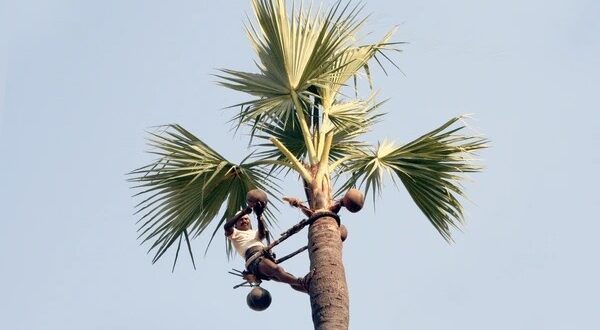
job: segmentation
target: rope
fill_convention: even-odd
[[[335,219],[339,227],[341,221],[339,217],[336,213],[329,211],[320,211],[315,213],[309,218],[310,224],[314,223],[317,220],[323,217],[331,217]]]
[[[320,211],[314,213],[310,218],[301,220],[301,221],[286,231],[282,233],[280,238],[274,241],[266,247],[266,250],[271,250],[272,248],[298,232],[306,226],[312,224],[319,219],[325,217],[331,217],[335,219],[339,227],[340,223],[340,219],[338,215],[332,212],[328,211]]]
[[[308,245],[307,245],[287,255],[276,260],[275,263],[278,264],[283,262],[291,258],[304,251],[308,249]]]

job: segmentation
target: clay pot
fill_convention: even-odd
[[[255,311],[263,311],[267,309],[270,305],[272,301],[272,298],[270,294],[267,290],[257,286],[250,291],[247,296],[247,303],[250,308]]]
[[[266,206],[268,202],[267,194],[263,191],[258,189],[253,189],[247,192],[247,205],[253,208],[258,207],[262,208],[266,207]]]
[[[355,213],[361,210],[364,204],[364,196],[362,192],[352,187],[344,196],[342,200],[343,206],[351,212]]]
[[[343,243],[346,240],[348,235],[348,231],[345,225],[340,225],[339,229],[340,233],[340,237]]]

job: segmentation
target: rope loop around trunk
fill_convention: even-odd
[[[340,217],[336,213],[329,211],[316,211],[308,220],[308,224],[311,225],[316,221],[321,218],[326,217],[330,217],[335,219],[339,227],[341,223]]]

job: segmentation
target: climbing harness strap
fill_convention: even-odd
[[[335,219],[339,227],[340,223],[340,219],[339,217],[336,213],[329,211],[317,211],[319,212],[315,212],[309,219],[309,224],[311,224],[323,217],[330,217]]]
[[[320,211],[314,213],[310,218],[304,219],[286,231],[282,233],[280,238],[272,242],[267,248],[269,250],[271,249],[285,240],[298,232],[306,226],[312,224],[319,219],[325,217],[331,217],[335,219],[339,227],[340,219],[338,215],[332,212],[328,211]]]
[[[246,269],[249,269],[251,264],[261,257],[264,257],[270,259],[274,261],[274,257],[273,257],[272,253],[269,252],[266,247],[258,247],[254,249],[256,251],[247,251],[253,253],[246,260],[245,265]]]

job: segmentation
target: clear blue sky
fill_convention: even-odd
[[[136,240],[134,204],[125,173],[152,160],[145,151],[145,130],[154,125],[178,122],[234,161],[245,156],[245,136],[233,136],[227,121],[233,112],[218,110],[247,98],[215,85],[210,75],[219,67],[252,70],[252,53],[241,26],[249,1],[0,1],[0,328],[13,330],[56,329],[241,329],[282,329],[311,329],[309,298],[282,285],[267,283],[275,301],[267,311],[258,314],[245,307],[245,291],[230,289],[238,281],[226,273],[229,268],[242,268],[240,258],[228,262],[219,239],[194,271],[184,256],[173,274],[168,259],[155,265]],[[598,263],[600,136],[600,6],[598,1],[458,1],[368,1],[366,11],[373,13],[368,29],[379,36],[398,23],[397,40],[410,42],[397,60],[403,71],[375,75],[381,98],[389,98],[387,119],[372,136],[405,142],[458,114],[473,113],[472,127],[492,139],[494,147],[482,154],[488,168],[465,186],[472,202],[466,202],[468,224],[464,232],[455,232],[456,244],[448,246],[405,194],[388,184],[375,212],[371,206],[358,215],[343,215],[350,232],[344,253],[351,300],[351,329],[599,329],[600,267]],[[283,207],[280,221],[282,230],[299,220],[299,214]],[[305,255],[287,263],[290,272],[300,274],[308,270]],[[284,188],[289,195],[299,195],[299,186],[289,179]],[[195,240],[195,252],[200,257],[207,241]],[[300,237],[282,248],[291,250],[304,243]]]

